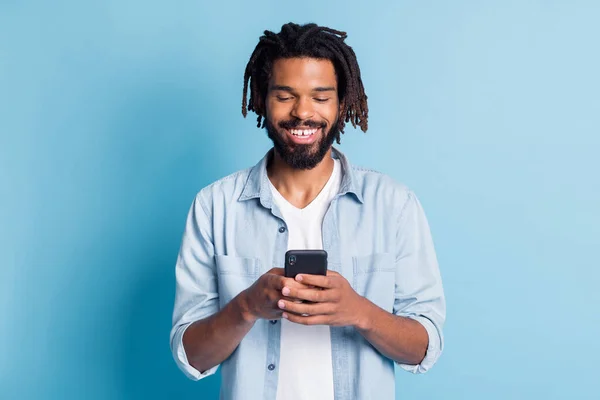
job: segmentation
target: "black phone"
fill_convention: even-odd
[[[297,274],[327,275],[327,252],[324,250],[288,250],[285,255],[284,274],[287,277],[295,278]]]

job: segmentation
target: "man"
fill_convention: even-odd
[[[427,371],[435,362],[443,349],[442,328],[445,318],[445,300],[429,227],[419,202],[412,192],[381,173],[352,166],[341,152],[333,148],[348,121],[366,131],[368,112],[367,101],[354,51],[344,41],[347,34],[313,24],[302,25],[285,24],[278,34],[265,30],[245,69],[242,112],[253,111],[275,145],[255,167],[232,174],[200,190],[191,207],[176,267],[176,291],[171,346],[176,362],[189,378],[197,380],[211,375],[222,365],[222,399],[325,400],[394,398],[394,364],[418,374]],[[284,277],[282,266],[287,249],[324,249],[328,254],[328,276],[299,274],[295,279]]]

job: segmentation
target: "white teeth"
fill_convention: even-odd
[[[315,132],[316,134],[317,129],[309,129],[311,130],[303,129],[291,129],[290,131],[293,135],[298,136],[309,136],[314,134]]]

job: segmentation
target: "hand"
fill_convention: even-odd
[[[246,320],[253,322],[259,319],[280,319],[283,311],[277,306],[277,302],[284,297],[288,301],[292,302],[296,300],[291,297],[285,297],[281,295],[283,287],[288,287],[297,290],[306,289],[307,286],[290,278],[284,277],[284,268],[273,268],[258,278],[253,285],[241,293],[240,300],[242,307],[242,314]]]
[[[296,276],[296,281],[302,283],[306,287],[288,286],[286,281],[281,293],[285,296],[312,302],[297,303],[284,298],[278,301],[278,307],[285,312],[281,315],[292,322],[307,325],[353,326],[358,327],[364,324],[368,302],[365,298],[356,293],[347,280],[337,272],[328,271],[327,276],[302,274]]]

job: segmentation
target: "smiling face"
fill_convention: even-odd
[[[304,169],[312,169],[323,159],[334,142],[338,127],[339,106],[337,82],[334,66],[331,61],[311,58],[280,59],[274,62],[266,96],[266,127],[268,135],[273,141],[275,149],[281,158],[293,168]]]

